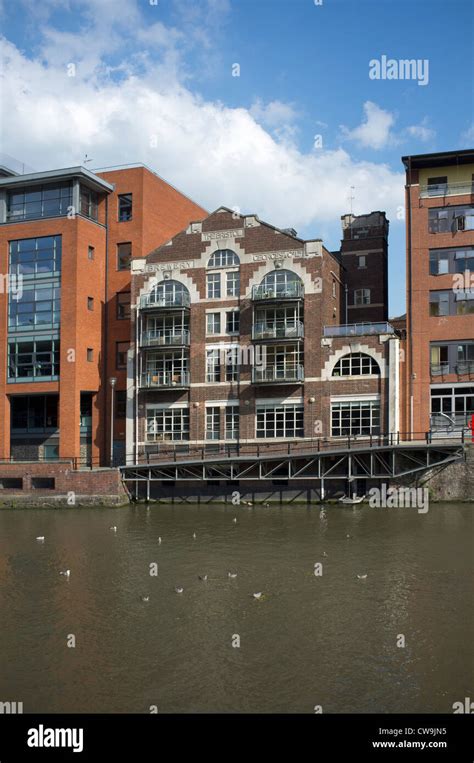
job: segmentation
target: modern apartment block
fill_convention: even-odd
[[[432,430],[435,436],[465,428],[474,412],[474,150],[463,150],[403,157],[406,175],[407,285],[407,316],[408,348],[405,371],[407,402],[404,414],[406,430],[417,433]]]
[[[240,216],[223,206],[204,219],[193,223],[141,260],[132,262],[132,322],[133,342],[129,360],[129,390],[127,408],[127,463],[135,463],[175,447],[184,451],[192,445],[211,450],[227,444],[242,446],[258,443],[262,445],[305,440],[316,445],[316,440],[394,432],[399,430],[399,336],[385,320],[370,321],[386,315],[386,234],[388,224],[383,213],[373,213],[378,234],[356,256],[353,247],[341,254],[328,251],[319,239],[304,241],[291,229],[279,229],[260,220],[256,215]],[[357,294],[368,288],[376,303],[353,312],[348,326],[345,296]],[[371,273],[371,256],[379,275]],[[366,257],[365,263],[357,262],[357,257]]]
[[[119,462],[123,459],[125,432],[126,362],[130,338],[130,263],[167,240],[191,220],[205,216],[205,211],[142,165],[93,173],[82,166],[21,176],[3,167],[0,175],[0,460],[50,460],[73,457],[83,464],[108,465],[112,446]],[[113,443],[111,435],[112,380],[116,379]]]

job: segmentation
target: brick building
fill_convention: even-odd
[[[406,430],[416,433],[432,430],[436,435],[459,430],[466,426],[474,410],[474,150],[464,150],[402,157],[406,175],[407,285],[407,318],[408,348],[404,374],[407,398],[403,414]]]
[[[127,464],[164,451],[171,446],[186,450],[192,444],[212,449],[224,444],[275,443],[396,432],[399,427],[399,336],[383,319],[387,314],[386,275],[386,235],[389,227],[383,212],[352,219],[353,233],[362,217],[375,222],[361,249],[344,234],[342,253],[328,251],[320,240],[302,241],[293,230],[281,230],[260,220],[256,215],[240,216],[223,207],[199,222],[193,222],[168,242],[132,264],[132,347],[129,357],[127,409]],[[367,287],[376,300],[359,305],[347,321],[346,295],[357,295]]]
[[[110,419],[112,389],[108,380],[116,378],[113,446],[119,461],[123,459],[125,431],[126,358],[130,340],[130,261],[142,256],[177,232],[192,219],[206,215],[204,210],[142,165],[93,173],[81,166],[20,176],[6,168],[0,168],[0,461],[9,459],[34,461],[72,458],[96,465],[107,464],[111,450]]]

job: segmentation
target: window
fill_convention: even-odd
[[[167,386],[184,385],[189,384],[189,361],[187,355],[183,352],[161,352],[148,352],[146,358],[146,371],[149,380],[150,386]]]
[[[231,250],[225,249],[215,251],[209,260],[207,268],[216,268],[235,267],[240,265],[240,261],[238,256]]]
[[[131,292],[120,292],[116,294],[116,318],[119,320],[123,320],[130,319],[131,315]]]
[[[126,418],[126,391],[117,390],[115,394],[115,404],[116,418],[121,419]]]
[[[448,181],[447,176],[428,178],[427,186],[428,195],[431,196],[444,195],[447,191],[447,183]]]
[[[358,267],[359,269],[363,269],[366,268],[366,256],[364,255],[359,255],[358,258]]]
[[[255,311],[255,322],[253,328],[253,336],[255,339],[274,338],[282,338],[303,336],[303,324],[298,318],[299,313],[296,306],[289,306],[285,307],[267,307],[264,309],[259,309]]]
[[[220,440],[220,407],[206,407],[206,425],[205,440]]]
[[[155,316],[148,316],[146,324],[146,331],[142,338],[146,344],[155,345],[172,345],[189,344],[189,317],[187,313],[180,312],[176,314],[166,314]]]
[[[150,406],[147,410],[147,418],[146,441],[155,441],[166,440],[171,441],[176,440],[180,441],[185,440],[189,440],[189,407],[154,407]]]
[[[68,182],[56,184],[37,185],[22,189],[7,192],[7,212],[6,216],[7,222],[35,219],[46,217],[65,216],[72,207],[72,184]]]
[[[88,259],[90,260],[94,260],[95,258],[95,249],[93,246],[89,246],[88,249]]]
[[[227,406],[225,410],[225,439],[234,439],[234,440],[239,438],[239,409],[238,405],[233,405],[231,406]]]
[[[358,289],[354,291],[354,305],[369,305],[371,296],[370,289]]]
[[[237,271],[231,271],[226,274],[226,295],[229,297],[238,297],[240,293],[240,273]]]
[[[460,248],[436,249],[430,250],[429,257],[430,275],[457,274],[461,274],[467,271],[474,272],[474,247],[464,247]]]
[[[57,460],[59,457],[59,446],[56,444],[46,444],[44,447],[44,460]]]
[[[440,233],[461,231],[474,229],[474,206],[456,206],[433,208],[428,209],[428,228],[430,233]]]
[[[282,297],[289,298],[303,296],[303,290],[301,280],[295,272],[282,269],[271,271],[266,275],[257,289],[256,296],[262,298],[269,298]]]
[[[331,404],[331,436],[342,436],[380,434],[380,405],[379,401],[351,401],[349,402],[335,402]]]
[[[432,291],[430,294],[430,316],[446,316],[450,314],[450,293],[447,291]]]
[[[97,193],[82,185],[80,187],[80,214],[97,221],[98,213],[98,197]]]
[[[61,236],[49,236],[39,238],[23,239],[10,242],[9,272],[17,277],[21,275],[24,278],[50,275],[61,272]]]
[[[93,362],[93,354],[94,356],[93,349],[91,348],[87,348],[87,361],[89,362]]]
[[[221,318],[220,313],[216,312],[217,313],[207,313],[207,334],[211,335],[214,334],[221,334]]]
[[[227,382],[233,382],[238,381],[239,375],[239,347],[231,347],[226,350],[225,365],[225,378]]]
[[[235,310],[234,311],[230,311],[226,313],[226,333],[238,334],[240,329],[240,315],[239,311]]]
[[[94,309],[94,298],[92,297],[88,297],[87,300],[87,306],[89,311],[93,311]]]
[[[474,290],[468,291],[467,290],[463,292],[457,292],[453,295],[454,297],[454,309],[451,314],[458,315],[462,315],[474,313]]]
[[[159,283],[145,298],[147,304],[168,307],[187,307],[190,303],[190,298],[188,289],[180,282],[173,280],[166,280]]]
[[[273,405],[257,405],[256,414],[256,438],[300,437],[304,437],[303,409],[303,405],[299,404],[289,404]]]
[[[117,244],[117,270],[121,271],[130,269],[130,265],[132,256],[132,246],[130,242]]]
[[[11,427],[13,432],[43,432],[47,430],[55,431],[58,427],[58,395],[46,395],[16,396],[11,396]]]
[[[210,383],[221,382],[220,350],[221,349],[217,348],[213,349],[206,350],[206,382]]]
[[[129,347],[129,342],[116,342],[116,368],[118,369],[122,368],[126,368],[127,364],[127,354]]]
[[[221,277],[220,273],[215,273],[213,274],[207,274],[207,298],[221,298]]]
[[[20,339],[10,340],[8,346],[8,379],[13,380],[26,380],[50,378],[59,376],[59,367],[60,345],[59,338],[55,339],[34,339],[27,341]]]
[[[434,431],[446,429],[447,426],[467,426],[471,417],[474,413],[474,386],[464,385],[453,387],[444,386],[431,388],[431,427]]]
[[[21,299],[16,299],[14,294],[10,293],[9,298],[9,330],[29,330],[33,328],[50,328],[59,326],[60,316],[60,288],[51,284],[38,282],[34,284],[24,284]]]
[[[122,222],[124,221],[128,221],[132,219],[132,194],[123,194],[118,196],[118,221]]]
[[[349,354],[341,358],[336,364],[332,374],[334,377],[343,376],[378,375],[380,375],[380,369],[376,360],[367,354],[361,353],[355,353],[353,354]]]

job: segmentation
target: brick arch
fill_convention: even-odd
[[[326,381],[336,379],[343,379],[347,381],[348,377],[333,377],[332,375],[337,362],[343,357],[350,354],[361,353],[368,355],[376,361],[380,369],[380,378],[377,374],[377,378],[383,379],[387,377],[387,365],[383,353],[378,351],[373,348],[358,342],[357,344],[345,345],[341,348],[334,351],[324,365],[321,374],[322,380]],[[372,375],[367,375],[366,378],[373,378]]]
[[[282,263],[281,270],[286,270],[295,273],[300,279],[303,285],[305,294],[309,294],[313,293],[317,290],[313,281],[312,277],[302,265],[292,259],[291,263]],[[250,299],[251,295],[252,287],[260,285],[266,275],[278,269],[275,266],[275,260],[259,263],[252,275],[247,286],[247,292],[246,297]],[[280,262],[282,260],[276,260]]]
[[[140,297],[144,296],[150,293],[160,284],[169,281],[174,281],[183,285],[189,291],[191,303],[199,299],[199,295],[196,287],[190,276],[181,272],[175,275],[172,271],[169,271],[170,275],[169,279],[164,279],[164,273],[162,272],[155,276],[150,277],[140,290]]]

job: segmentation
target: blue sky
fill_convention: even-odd
[[[40,3],[22,0],[2,6],[2,95],[5,105],[0,122],[1,152],[38,170],[81,163],[86,153],[92,159],[89,168],[142,161],[210,210],[222,204],[256,214],[279,227],[295,227],[303,237],[322,237],[329,248],[339,247],[341,214],[349,211],[351,194],[355,213],[385,209],[391,221],[390,248],[390,314],[404,312],[404,222],[399,210],[403,202],[403,175],[400,155],[472,147],[474,142],[473,65],[474,14],[471,0],[324,0],[320,6],[312,0],[158,0],[156,5],[144,0],[44,0]],[[428,82],[423,87],[415,80],[376,80],[369,78],[369,61],[385,55],[390,59],[428,59]],[[234,63],[240,65],[240,76],[231,76]],[[315,135],[321,135],[322,145],[315,145]]]

